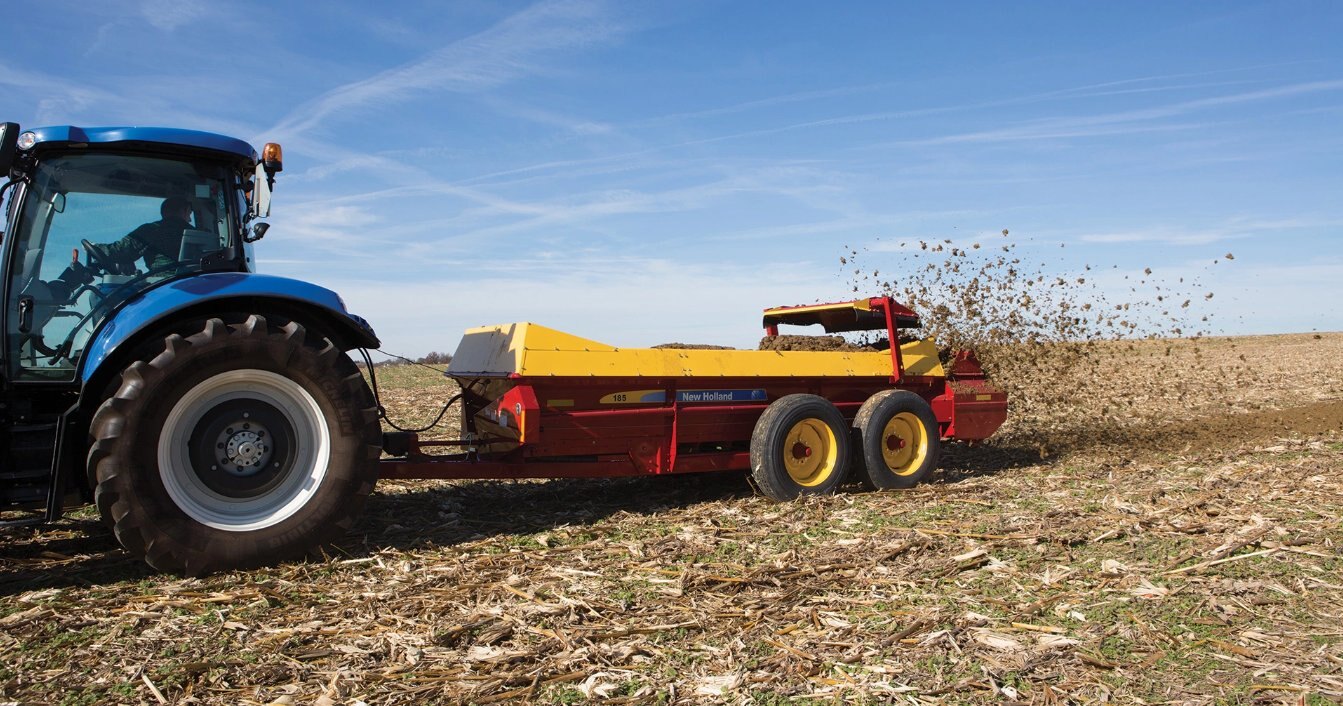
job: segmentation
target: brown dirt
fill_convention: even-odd
[[[331,559],[189,580],[155,575],[125,556],[89,513],[47,528],[3,531],[0,561],[0,699],[24,702],[265,704],[578,703],[1330,703],[1343,695],[1343,333],[1211,340],[1120,345],[1085,393],[1052,411],[1043,396],[987,445],[947,447],[936,481],[905,492],[844,494],[779,505],[764,501],[735,476],[594,481],[381,483],[365,518]],[[385,378],[387,404],[404,424],[431,417],[453,388],[437,374],[406,370]],[[1162,383],[1175,374],[1193,378],[1185,388]]]
[[[732,347],[712,344],[698,344],[674,342],[672,343],[666,343],[653,346],[654,349],[668,349],[691,350],[734,350]]]
[[[780,336],[763,336],[756,350],[767,351],[831,351],[854,352],[869,351],[873,349],[849,343],[844,337],[836,336],[780,335]],[[674,342],[652,346],[657,349],[708,350],[735,350],[731,347],[709,344],[695,344]]]
[[[762,337],[757,350],[768,351],[828,351],[851,352],[871,352],[872,348],[853,344],[840,336],[779,335]]]
[[[1123,439],[1126,443],[1151,448],[1160,448],[1180,453],[1201,452],[1215,452],[1273,439],[1298,435],[1307,437],[1336,436],[1343,432],[1343,400],[1314,403],[1287,409],[1266,410],[1158,424],[1149,424],[1126,435]]]

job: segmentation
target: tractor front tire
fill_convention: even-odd
[[[353,525],[375,483],[380,452],[380,430],[375,402],[357,367],[330,340],[294,321],[252,314],[188,322],[123,371],[119,389],[99,407],[91,423],[92,444],[88,460],[98,508],[124,548],[159,570],[191,575],[246,568],[301,557],[342,536]]]
[[[844,480],[849,462],[849,433],[843,417],[836,407],[822,397],[808,394],[792,394],[778,399],[767,407],[755,425],[750,444],[751,474],[756,485],[765,496],[777,501],[787,501],[802,495],[832,494]]]
[[[930,406],[921,396],[905,390],[887,390],[875,394],[862,405],[853,422],[856,445],[860,453],[860,478],[868,488],[876,490],[909,488],[930,477],[938,464],[940,453],[940,427]]]

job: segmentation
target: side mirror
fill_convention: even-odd
[[[264,218],[269,216],[271,196],[270,183],[270,178],[266,171],[264,163],[258,163],[253,180],[249,215],[253,218]]]
[[[0,124],[0,178],[7,177],[9,172],[15,161],[17,153],[17,142],[21,127],[16,123],[9,122]]]

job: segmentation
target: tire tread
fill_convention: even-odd
[[[272,321],[256,313],[231,317],[233,324],[215,316],[179,329],[193,331],[186,336],[176,333],[165,336],[160,349],[126,365],[116,391],[95,411],[89,428],[92,438],[87,463],[99,512],[128,553],[142,558],[157,569],[195,576],[221,570],[248,567],[301,556],[325,546],[351,529],[376,482],[381,433],[373,397],[357,368],[326,336],[311,336],[307,328],[293,320]],[[256,534],[285,527],[292,517],[279,525],[249,532],[226,533],[191,521],[162,494],[157,468],[136,461],[139,422],[157,402],[152,395],[196,363],[222,368],[233,358],[255,355],[257,362],[269,360],[282,375],[292,368],[324,390],[332,388],[326,397],[337,413],[332,421],[333,467],[338,454],[348,457],[349,472],[325,479],[341,497],[318,497],[298,514],[324,512],[322,517],[304,517],[297,537],[269,540]]]

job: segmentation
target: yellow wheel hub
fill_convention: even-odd
[[[909,412],[901,412],[892,417],[883,430],[882,435],[882,453],[884,461],[891,472],[901,476],[911,475],[919,469],[927,455],[928,443],[928,431],[916,415]]]
[[[784,441],[783,456],[786,469],[792,480],[802,486],[811,487],[823,483],[834,473],[838,455],[838,442],[830,426],[818,419],[803,419],[789,429]]]

